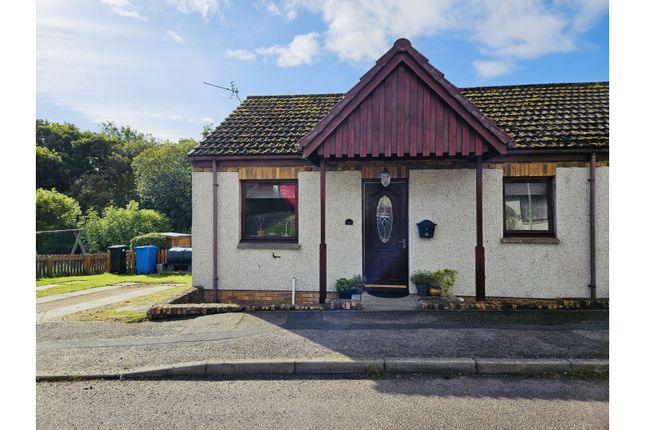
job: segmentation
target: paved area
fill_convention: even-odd
[[[368,312],[385,311],[407,311],[420,310],[420,307],[417,295],[409,295],[399,298],[387,298],[374,296],[366,292],[367,293],[362,294],[362,300],[360,300],[364,311]],[[352,298],[358,301],[360,296],[356,295]]]
[[[430,357],[521,358],[609,358],[608,311],[581,311],[467,312],[377,312],[331,311],[327,312],[266,312],[221,314],[182,320],[131,324],[94,322],[88,323],[51,322],[37,325],[37,370],[45,372],[67,371],[71,372],[120,371],[148,365],[161,365],[202,360],[228,359],[313,358]]]
[[[188,381],[184,380],[148,381],[98,381],[37,383],[37,427],[44,429],[113,429],[117,428],[138,429],[160,428],[195,429],[303,428],[312,429],[428,429],[603,429],[608,427],[608,380],[531,379],[480,377],[464,377],[446,378],[415,376],[403,376],[381,379],[305,379],[222,381]]]
[[[36,314],[37,323],[40,323],[57,320],[65,316],[73,313],[111,304],[130,299],[160,292],[176,287],[177,284],[131,285],[119,285],[99,287],[86,290],[49,296],[43,298],[37,299]]]

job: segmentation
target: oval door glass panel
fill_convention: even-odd
[[[377,231],[380,241],[386,244],[389,240],[391,235],[393,222],[393,216],[392,201],[388,196],[384,195],[378,200],[376,211],[376,217]]]

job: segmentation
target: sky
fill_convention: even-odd
[[[36,24],[37,55],[36,68],[37,118],[74,123],[82,129],[97,130],[104,120],[128,126],[162,139],[199,138],[204,124],[221,122],[240,102],[223,90],[204,85],[204,81],[227,87],[233,80],[241,98],[255,95],[347,92],[398,37],[405,37],[449,80],[459,87],[537,83],[609,81],[609,21],[607,0],[206,0],[38,0]]]

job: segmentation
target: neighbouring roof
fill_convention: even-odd
[[[591,83],[538,84],[488,87],[462,88],[461,92],[504,132],[511,136],[516,144],[515,149],[533,149],[609,147],[609,82]],[[271,96],[249,96],[212,132],[188,155],[195,156],[300,155],[301,150],[297,143],[314,128],[344,96],[344,94],[311,94],[305,95]]]

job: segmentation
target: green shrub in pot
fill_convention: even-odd
[[[430,273],[430,286],[432,287],[441,288],[441,295],[444,297],[450,296],[456,280],[457,271],[453,269],[444,269]]]
[[[410,277],[410,280],[416,285],[418,294],[421,297],[427,296],[430,283],[432,279],[431,276],[431,272],[427,271],[414,271]]]
[[[352,279],[341,278],[336,281],[335,285],[336,289],[339,294],[339,298],[344,299],[351,299],[352,293],[353,288],[354,284]]]

